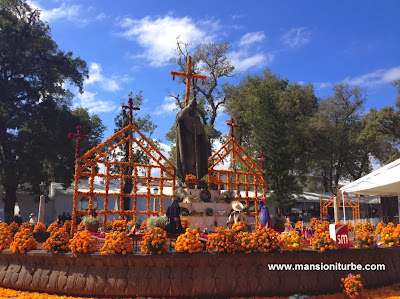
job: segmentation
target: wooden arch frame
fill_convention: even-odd
[[[250,213],[251,216],[255,216],[257,228],[259,223],[257,215],[258,213],[258,200],[265,200],[266,197],[265,182],[261,169],[232,136],[220,149],[209,158],[209,164],[211,165],[208,170],[208,177],[207,182],[210,187],[214,184],[218,186],[218,190],[221,190],[223,185],[226,185],[228,191],[243,191],[239,189],[244,189],[245,193],[245,198],[241,198],[238,192],[236,194],[236,200],[246,201],[246,207],[249,208],[250,202],[254,202],[255,207],[255,211]],[[233,169],[226,170],[220,169],[216,169],[217,166],[222,164],[226,157],[231,156],[231,166]],[[238,160],[246,170],[236,170],[236,164]]]
[[[327,202],[323,203],[322,202],[322,194],[320,197],[320,220],[322,221],[323,216],[324,214],[328,214],[328,208],[334,208],[334,200],[335,196],[337,197],[339,202],[338,206],[339,208],[343,208],[343,201],[342,194],[339,193],[338,195],[333,195],[329,198]],[[345,194],[344,198],[345,208],[352,208],[352,210],[353,220],[360,219],[360,198],[358,194],[357,197],[358,202],[356,203],[347,196]]]
[[[170,197],[172,202],[175,186],[175,167],[138,129],[135,125],[130,124],[114,134],[105,141],[87,152],[76,161],[75,168],[72,221],[74,231],[76,222],[77,216],[85,215],[89,215],[93,213],[93,204],[96,197],[104,198],[104,204],[102,208],[98,207],[97,213],[104,216],[104,228],[106,225],[106,220],[108,215],[119,215],[120,220],[126,215],[132,215],[135,223],[138,215],[151,215],[150,204],[151,198],[159,198],[159,212],[164,213],[163,206],[163,201],[164,197]],[[114,151],[119,149],[125,144],[129,145],[129,158],[127,162],[108,159]],[[133,162],[134,151],[139,150],[144,151],[148,163],[145,164]],[[85,196],[89,199],[88,209],[84,211],[77,210],[78,197]],[[133,198],[133,206],[132,210],[122,210],[124,196]],[[119,210],[114,210],[109,209],[108,204],[109,197],[114,196],[119,202]],[[124,179],[132,179],[133,186],[131,194],[124,194]],[[144,198],[147,202],[145,211],[137,211],[136,206],[138,198]],[[98,191],[94,189],[95,178],[99,178],[104,180],[104,190]],[[119,180],[119,189],[116,191],[110,191],[110,179]],[[88,179],[89,185],[88,190],[80,189],[79,184],[80,179]],[[154,181],[159,189],[159,194],[151,193],[150,185],[154,185]],[[165,193],[164,187],[168,182],[172,187],[172,193]],[[139,192],[138,187],[140,183],[145,183],[146,187],[146,192]],[[114,166],[119,167],[119,173],[112,173],[110,168]],[[104,173],[97,172],[98,167],[104,169]],[[138,138],[133,137],[136,132]],[[155,171],[158,175],[153,175]]]

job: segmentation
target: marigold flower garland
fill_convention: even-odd
[[[77,257],[79,252],[80,253],[86,253],[93,252],[97,251],[97,246],[96,248],[95,240],[91,235],[89,231],[83,230],[85,231],[80,231],[76,232],[73,238],[69,240],[69,242],[68,247],[75,257]]]
[[[38,248],[37,247],[37,242],[33,237],[32,233],[30,229],[22,229],[22,230],[18,232],[14,235],[14,239],[10,245],[10,251],[14,253],[18,252],[19,251],[20,253],[24,253],[30,250]]]
[[[60,229],[52,233],[50,237],[43,243],[43,248],[46,250],[51,251],[56,254],[67,251],[70,238],[69,234],[64,228],[60,228]]]
[[[158,253],[159,254],[163,253],[167,248],[166,242],[167,240],[167,232],[162,229],[158,227],[156,227],[151,230],[148,231],[143,237],[141,242],[140,243],[142,252],[152,254]]]
[[[114,231],[114,232],[107,234],[104,246],[100,249],[102,255],[115,254],[121,254],[125,255],[129,253],[133,252],[133,244],[132,240],[128,237],[126,232],[125,231],[119,232],[121,231]]]
[[[2,250],[10,247],[10,245],[13,240],[12,234],[11,233],[8,227],[7,223],[0,223],[0,250]]]
[[[186,252],[191,253],[202,252],[204,248],[204,246],[202,242],[198,239],[199,235],[198,231],[196,229],[192,230],[189,228],[187,228],[185,233],[180,235],[177,239],[175,245],[175,250],[178,252]]]
[[[341,280],[343,284],[344,289],[343,292],[347,295],[351,295],[358,296],[363,289],[363,286],[360,279],[362,279],[361,278],[360,274],[354,275],[353,275],[350,273],[346,278],[342,278]]]
[[[33,232],[37,233],[38,232],[46,232],[47,229],[46,228],[45,224],[41,222],[38,222],[35,226]]]

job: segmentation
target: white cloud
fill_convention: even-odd
[[[257,42],[260,42],[265,39],[265,35],[263,31],[260,31],[256,32],[251,32],[247,33],[240,38],[239,45],[242,46],[247,46]]]
[[[332,86],[332,83],[328,82],[316,82],[312,84],[314,85],[314,87],[318,89],[320,89],[327,88]]]
[[[90,92],[86,91],[86,92],[77,95],[77,96],[80,101],[81,102],[77,105],[88,109],[89,113],[111,112],[117,109],[117,105],[109,101],[105,101],[99,100],[96,99],[97,93]]]
[[[165,96],[167,97],[164,97],[162,105],[154,112],[154,114],[159,115],[160,115],[167,113],[171,113],[175,110],[177,109],[176,102],[175,98],[169,96]]]
[[[209,33],[214,31],[218,26],[218,22],[203,21],[201,28],[189,17],[177,18],[170,16],[154,19],[148,16],[140,19],[125,18],[119,25],[124,29],[120,34],[121,36],[137,42],[140,46],[144,48],[144,52],[133,57],[138,58],[144,58],[149,61],[151,66],[158,67],[165,65],[169,60],[173,54],[172,50],[176,47],[176,40],[178,37],[183,41],[198,43],[212,40],[213,36]]]
[[[91,62],[89,66],[89,79],[85,80],[85,84],[88,85],[98,83],[100,87],[104,90],[109,91],[116,91],[121,89],[117,81],[116,80],[107,78],[102,75],[102,69],[100,64],[95,62]],[[128,80],[126,78],[122,80],[124,81]]]
[[[60,7],[53,8],[48,10],[38,5],[36,1],[28,1],[28,3],[31,7],[36,8],[41,10],[41,20],[49,22],[60,20],[66,20],[74,23],[80,26],[84,26],[87,25],[88,21],[84,16],[84,10],[82,5],[78,4],[72,4],[67,1],[62,1]]]
[[[107,18],[107,15],[104,13],[102,12],[98,14],[95,18],[96,20],[101,21]]]
[[[274,55],[270,53],[258,53],[253,55],[249,55],[247,51],[243,50],[239,50],[241,51],[236,51],[228,53],[228,57],[235,68],[235,70],[239,72],[243,72],[252,67],[263,67],[268,64],[269,64],[273,61],[274,57]]]
[[[299,47],[307,44],[310,40],[311,32],[304,27],[301,27],[297,28],[293,28],[288,31],[281,37],[281,41],[285,44],[292,48]]]
[[[373,72],[358,76],[353,78],[349,77],[346,78],[342,81],[350,85],[365,86],[371,87],[375,86],[389,83],[395,80],[400,79],[400,66],[399,66],[388,69],[379,69]]]

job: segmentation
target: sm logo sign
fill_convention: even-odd
[[[344,224],[330,224],[329,229],[330,233],[330,237],[336,242],[339,248],[348,248],[349,246],[349,239],[348,226]]]

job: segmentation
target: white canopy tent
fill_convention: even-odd
[[[382,167],[359,179],[340,188],[340,192],[344,193],[344,192],[362,195],[377,195],[381,196],[400,195],[400,158]]]

